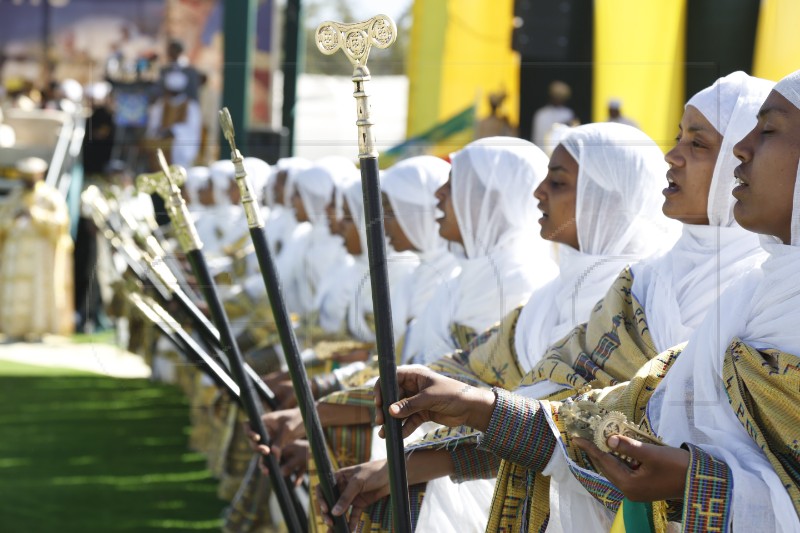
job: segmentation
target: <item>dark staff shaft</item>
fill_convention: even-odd
[[[149,264],[146,269],[128,253],[123,246],[115,246],[112,240],[112,245],[123,257],[136,276],[143,282],[154,286],[164,300],[169,300],[172,295],[178,302],[183,310],[192,318],[200,333],[212,348],[221,348],[220,335],[218,330],[207,319],[180,285],[171,287],[169,283],[162,283]],[[244,363],[245,371],[253,383],[262,401],[272,410],[277,410],[279,406],[275,395],[261,378],[248,364]],[[106,220],[106,225],[114,234],[121,235],[110,220]],[[216,358],[222,366],[227,368],[227,364],[220,358]],[[170,269],[171,274],[175,275],[174,271],[165,262],[165,267]]]
[[[225,389],[236,403],[242,406],[242,401],[239,387],[215,359],[208,355],[205,351],[178,323],[171,328],[163,321],[158,321],[157,325],[172,343],[183,353],[189,354],[190,360],[201,365],[220,388]],[[297,495],[297,488],[290,490],[290,495],[298,517],[304,522],[307,520],[304,509]],[[285,478],[286,487],[292,487],[295,485],[290,478]],[[268,465],[271,471],[274,461],[268,461]],[[304,483],[303,488],[308,492],[308,487]]]
[[[162,320],[156,320],[156,326],[177,349],[182,353],[186,355],[189,361],[201,367],[208,376],[214,381],[218,388],[225,390],[234,401],[240,402],[240,390],[238,386],[221,366],[199,346],[195,340],[183,330],[172,328]]]
[[[183,310],[192,318],[194,323],[201,335],[212,348],[222,348],[219,331],[211,324],[188,296],[180,288],[176,288],[171,292]],[[261,400],[273,411],[279,409],[277,398],[274,393],[252,367],[245,362],[243,364],[245,372],[252,383]]]
[[[178,325],[173,329],[159,320],[155,323],[165,336],[183,353],[188,355],[190,360],[199,365],[219,388],[227,391],[231,398],[243,407],[239,386],[230,378],[230,371],[219,356],[213,357],[200,347],[195,340]],[[172,294],[181,304],[184,311],[188,313],[195,325],[209,337],[208,341],[212,349],[221,349],[220,336],[217,330],[179,287],[172,287]],[[115,246],[112,240],[112,246],[125,257],[126,262],[140,281],[158,286],[161,285],[151,269],[142,267],[122,246]],[[251,367],[245,363],[245,368],[260,396],[273,410],[277,409],[277,400],[275,395]],[[302,521],[306,521],[305,512],[295,491],[291,491],[292,503]],[[287,486],[293,486],[292,479],[286,479]],[[165,283],[163,286],[165,290],[170,291],[170,285]],[[164,299],[169,300],[165,294],[160,294]]]
[[[399,392],[396,369],[394,336],[393,332],[387,258],[386,254],[378,159],[373,156],[361,156],[360,163],[367,235],[367,242],[378,355],[381,393],[383,401],[382,407],[386,440],[394,530],[400,532],[411,532],[410,506],[401,421],[389,415],[388,407],[399,399]]]
[[[262,227],[250,227],[250,233],[259,265],[268,295],[273,315],[287,363],[289,372],[298,401],[298,405],[303,419],[312,454],[320,479],[320,486],[329,509],[333,508],[339,497],[323,431],[304,366],[300,356],[297,341],[282,294],[280,279]],[[334,532],[339,533],[347,533],[349,529],[344,516],[334,517]]]
[[[253,430],[259,435],[261,443],[269,445],[269,437],[261,419],[262,409],[256,398],[251,382],[247,375],[225,311],[217,291],[216,286],[201,251],[196,249],[187,252],[187,256],[206,300],[219,332],[223,351],[226,355],[233,375],[240,387],[242,402]],[[280,475],[280,468],[273,454],[268,454],[265,459],[273,489],[274,489],[288,530],[293,533],[306,531],[306,527],[302,524],[285,481]]]

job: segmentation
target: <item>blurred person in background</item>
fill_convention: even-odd
[[[154,103],[149,112],[146,136],[154,153],[158,147],[163,150],[170,163],[188,168],[192,166],[198,154],[201,142],[202,126],[201,110],[197,100],[191,97],[189,91],[190,77],[179,69],[165,73],[164,83],[165,94]],[[154,163],[153,168],[159,168]]]
[[[547,153],[550,153],[555,145],[548,142],[548,135],[555,124],[569,124],[575,117],[574,111],[566,105],[571,96],[571,88],[565,83],[561,81],[553,81],[549,87],[549,103],[535,112],[533,119],[533,125],[532,129],[533,133],[532,141]]]
[[[15,166],[23,185],[14,189],[0,206],[0,332],[12,339],[38,340],[45,334],[69,335],[73,330],[73,308],[72,241],[69,235],[69,220],[66,202],[60,193],[43,182],[48,165],[44,160],[32,157],[20,160]]]
[[[623,124],[638,128],[638,124],[633,120],[623,115],[621,111],[622,101],[618,98],[611,98],[608,102],[608,117],[607,122],[614,122]]]
[[[84,173],[88,180],[97,175],[101,175],[111,160],[111,156],[114,143],[115,126],[113,114],[109,104],[109,97],[112,87],[108,82],[99,82],[88,85],[86,89],[86,94],[91,107],[91,114],[87,122],[85,135],[82,149]]]

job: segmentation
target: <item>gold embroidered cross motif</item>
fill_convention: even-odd
[[[692,503],[692,507],[696,510],[695,513],[705,521],[701,530],[711,532],[718,532],[723,531],[719,525],[715,525],[715,522],[723,516],[723,512],[715,510],[715,508],[724,508],[724,500],[720,498],[709,498],[706,504],[696,503]],[[703,509],[707,506],[708,510]]]

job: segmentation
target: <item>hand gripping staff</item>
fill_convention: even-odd
[[[316,31],[316,40],[319,50],[326,55],[333,55],[341,48],[354,67],[352,79],[354,86],[353,96],[356,100],[359,154],[365,214],[367,225],[367,242],[379,363],[380,381],[383,404],[394,532],[411,532],[410,510],[401,422],[389,415],[387,407],[398,400],[398,391],[393,334],[379,174],[378,158],[371,129],[372,125],[366,83],[372,78],[366,65],[371,47],[387,48],[395,41],[397,34],[396,25],[392,19],[384,15],[378,15],[366,21],[348,24],[328,21],[319,25]]]
[[[160,149],[157,155],[163,172],[163,176],[157,176],[137,182],[137,187],[142,190],[158,193],[164,200],[178,241],[191,264],[219,332],[223,350],[228,359],[232,374],[239,386],[243,405],[250,421],[251,428],[259,435],[261,443],[269,445],[269,437],[261,419],[262,409],[245,370],[243,360],[215,284],[201,250],[202,245],[179,189],[173,180],[171,172]],[[306,523],[299,518],[286,482],[281,476],[279,466],[273,454],[269,454],[265,459],[273,489],[274,489],[287,527],[291,533],[306,531]]]
[[[133,239],[117,229],[110,216],[111,207],[97,187],[91,185],[82,195],[82,200],[91,204],[95,224],[103,233],[114,250],[121,255],[135,276],[146,286],[153,286],[163,301],[176,301],[189,318],[194,328],[199,332],[207,347],[201,347],[166,310],[151,299],[134,294],[128,295],[131,302],[160,329],[170,342],[193,363],[198,365],[215,383],[219,388],[227,391],[230,396],[239,406],[243,407],[238,385],[230,375],[230,368],[223,354],[219,331],[206,317],[183,290],[163,255],[164,251],[152,235],[147,235],[147,251],[141,250]],[[272,410],[278,410],[278,402],[274,393],[256,372],[245,362],[244,367],[262,401]],[[294,488],[291,495],[300,520],[305,521],[305,512]],[[288,487],[294,487],[294,483],[289,480]],[[179,166],[173,172],[184,171]],[[131,223],[123,214],[123,221]],[[116,206],[122,215],[122,206]],[[305,483],[302,488],[307,492],[308,488]],[[149,253],[157,253],[154,259]]]
[[[220,122],[223,132],[231,147],[231,159],[235,166],[235,177],[241,193],[241,198],[250,230],[250,234],[270,302],[273,315],[282,346],[310,445],[312,455],[319,474],[321,490],[328,505],[331,509],[339,497],[323,431],[303,363],[300,356],[297,341],[283,297],[279,276],[264,233],[264,224],[259,207],[256,203],[252,185],[245,170],[242,156],[235,144],[233,123],[227,108],[220,110]],[[338,533],[347,533],[348,527],[345,518],[341,516],[334,519],[334,530]]]

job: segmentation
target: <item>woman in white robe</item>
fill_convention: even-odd
[[[552,260],[549,243],[537,237],[536,222],[538,213],[532,193],[547,172],[547,157],[531,143],[515,138],[493,137],[473,142],[452,156],[451,180],[437,194],[441,208],[452,204],[452,217],[446,212],[439,225],[458,226],[457,235],[443,236],[452,240],[460,237],[465,253],[460,275],[439,288],[427,308],[418,318],[418,325],[410,330],[406,342],[404,360],[424,363],[433,361],[462,346],[455,334],[457,328],[465,328],[473,334],[481,333],[527,300],[532,292],[555,277],[558,269]]]
[[[384,199],[385,226],[389,243],[395,251],[412,251],[419,259],[419,265],[392,294],[393,321],[397,339],[406,334],[406,328],[413,327],[410,323],[423,311],[439,286],[450,281],[460,272],[460,266],[454,255],[447,249],[447,242],[439,235],[436,220],[436,190],[446,182],[451,166],[443,160],[432,156],[418,156],[399,162],[382,174],[381,183]]]

